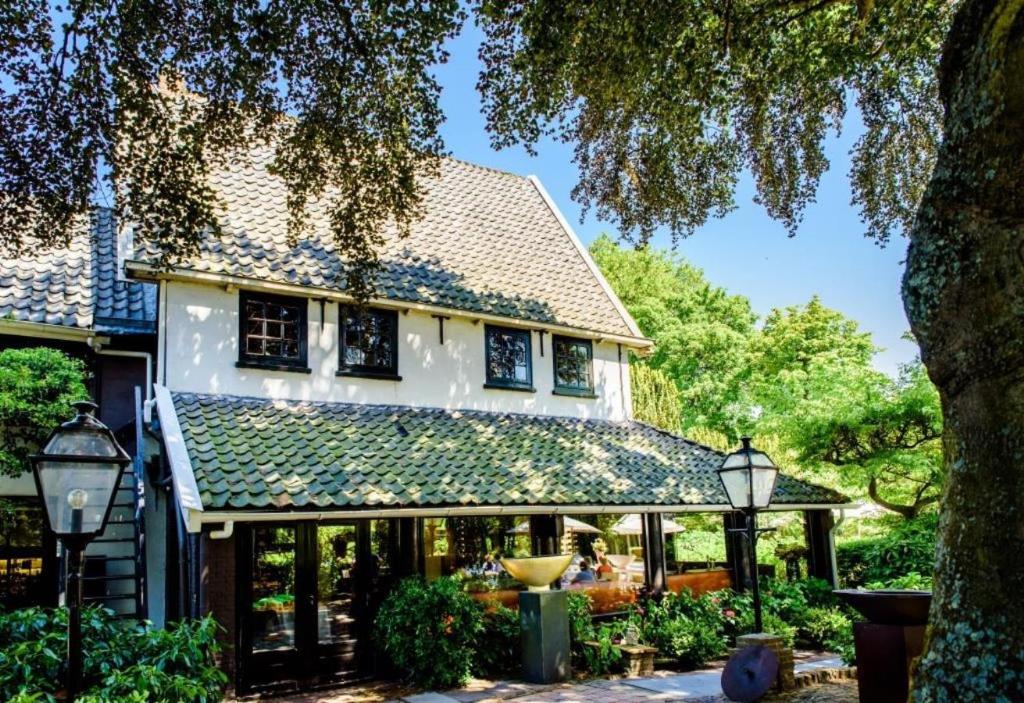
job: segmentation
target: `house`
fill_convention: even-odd
[[[390,583],[406,574],[441,574],[480,554],[482,516],[500,517],[511,526],[527,518],[533,553],[559,550],[565,516],[642,514],[643,580],[654,590],[670,586],[661,523],[664,513],[723,512],[726,528],[736,522],[715,472],[723,460],[719,452],[632,420],[628,356],[651,348],[539,182],[448,158],[427,185],[424,213],[404,240],[388,231],[374,297],[364,309],[353,305],[344,288],[344,263],[333,247],[322,208],[312,207],[310,233],[292,247],[286,237],[286,190],[265,169],[271,153],[259,151],[212,179],[222,202],[222,234],[206,238],[196,258],[161,268],[145,247],[113,246],[101,214],[93,225],[92,278],[79,271],[78,290],[91,286],[91,319],[38,316],[17,323],[68,328],[93,362],[123,348],[151,355],[153,378],[134,374],[151,403],[137,406],[136,480],[145,485],[135,509],[146,538],[138,549],[140,609],[156,622],[210,612],[225,626],[230,649],[224,662],[238,690],[354,678],[374,668],[368,621]],[[805,512],[812,573],[831,578],[831,512],[847,500],[830,490],[780,475],[773,509]],[[733,582],[741,587],[749,571],[734,535],[727,536]],[[130,306],[105,302],[115,291],[119,300],[143,300],[132,326],[109,323]],[[11,285],[7,273],[0,294],[18,311],[32,287]],[[132,396],[103,373],[96,392],[102,406],[113,393]],[[58,261],[44,273],[70,290],[69,264]]]

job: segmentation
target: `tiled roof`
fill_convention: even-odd
[[[116,281],[116,229],[109,209],[97,209],[87,224],[83,221],[67,247],[39,251],[17,258],[0,258],[0,318],[94,330],[107,333],[153,331],[156,314],[155,288],[152,284]]]
[[[410,507],[421,506],[630,505],[722,505],[728,503],[716,473],[723,457],[715,451],[641,423],[604,421],[394,406],[280,401],[219,395],[173,393],[173,402],[205,509]],[[847,502],[839,493],[780,475],[774,502],[782,504],[834,504]]]
[[[451,159],[442,160],[439,178],[425,179],[424,211],[407,238],[399,239],[394,228],[387,229],[381,257],[383,268],[375,283],[379,297],[562,325],[624,336],[639,336],[620,312],[535,185],[529,179]],[[287,191],[283,181],[265,171],[273,153],[268,147],[213,177],[213,185],[225,207],[219,215],[224,233],[220,239],[208,237],[198,258],[179,264],[184,269],[339,290],[344,290],[344,263],[335,250],[325,207],[319,204],[310,205],[308,234],[294,249],[287,244]]]

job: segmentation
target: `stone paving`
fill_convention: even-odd
[[[395,684],[380,683],[363,686],[275,699],[275,703],[493,703],[506,701],[513,703],[721,703],[728,701],[722,694],[720,684],[721,671],[719,667],[680,674],[657,672],[651,677],[624,679],[597,679],[553,685],[539,685],[516,681],[489,681],[475,680],[461,689],[443,692],[410,692]],[[772,697],[773,703],[808,703],[821,701],[856,702],[856,681],[824,683]],[[796,667],[797,673],[844,666],[839,659],[825,656],[799,656]]]

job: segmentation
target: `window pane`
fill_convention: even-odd
[[[529,332],[491,328],[486,331],[488,336],[487,351],[487,380],[522,385],[528,385],[531,381],[531,375],[529,353]]]
[[[279,528],[255,527],[253,533],[252,632],[253,651],[264,651],[293,648],[295,644],[295,626],[294,622],[295,606],[295,527]]]
[[[343,309],[342,362],[345,367],[358,367],[358,370],[370,370],[387,373],[394,373],[397,369],[397,360],[395,347],[397,315],[390,311],[368,309],[361,312],[353,308]]]
[[[554,343],[555,365],[555,383],[557,387],[586,391],[592,390],[591,367],[592,346],[588,341],[561,339],[556,338]]]
[[[246,318],[245,323],[246,339],[244,345],[246,355],[289,360],[300,360],[301,341],[300,334],[301,311],[300,306],[274,302],[250,300],[246,302],[245,309]]]

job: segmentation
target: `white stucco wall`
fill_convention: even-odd
[[[445,322],[445,344],[439,342],[438,321],[427,314],[414,311],[399,314],[399,381],[338,377],[338,303],[327,302],[322,324],[319,301],[308,300],[308,363],[311,374],[238,368],[238,293],[218,286],[171,281],[166,283],[161,369],[165,369],[165,384],[170,390],[301,400],[423,406],[622,420],[627,418],[629,405],[627,352],[623,347],[621,364],[616,343],[594,343],[595,400],[553,395],[553,369],[550,334],[544,335],[544,357],[540,356],[539,334],[532,333],[534,393],[484,388],[484,323],[453,317]]]

